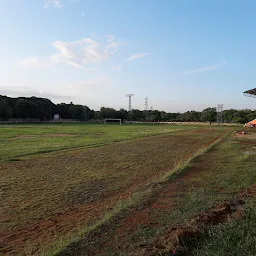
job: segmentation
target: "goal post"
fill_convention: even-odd
[[[121,125],[122,124],[122,120],[121,119],[109,118],[105,118],[104,120],[104,124],[107,124],[107,122],[117,122]]]

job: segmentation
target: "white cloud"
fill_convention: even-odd
[[[208,71],[214,70],[218,69],[222,67],[226,64],[226,62],[224,59],[223,61],[214,65],[208,66],[203,67],[190,70],[183,72],[183,74],[190,74],[203,72]]]
[[[19,61],[20,65],[28,68],[32,67],[43,68],[53,66],[54,64],[65,63],[72,66],[79,68],[85,68],[87,65],[95,63],[100,63],[108,59],[117,52],[118,44],[115,40],[114,36],[110,35],[109,34],[107,42],[104,47],[98,42],[90,38],[84,38],[79,40],[66,42],[64,41],[56,41],[52,43],[53,47],[58,51],[53,55],[47,58],[31,57],[26,58]]]
[[[25,68],[48,68],[52,66],[52,64],[49,59],[50,58],[40,58],[36,56],[32,56],[34,57],[30,57],[19,60],[19,66]]]
[[[51,60],[56,63],[66,63],[73,66],[77,67],[82,68],[86,65],[93,63],[99,63],[104,61],[108,59],[112,55],[116,52],[118,45],[115,41],[114,36],[108,36],[108,41],[105,47],[101,47],[100,43],[90,38],[84,38],[80,40],[68,42],[60,41],[55,41],[52,45],[57,49],[58,53],[51,57]]]
[[[148,52],[144,53],[136,54],[130,56],[128,60],[128,61],[132,61],[136,59],[137,59],[150,55],[150,53],[146,53]]]
[[[52,7],[61,8],[63,7],[63,5],[61,1],[62,0],[46,0],[44,4],[44,8]]]

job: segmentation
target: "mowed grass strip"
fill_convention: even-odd
[[[0,125],[0,161],[9,160],[18,160],[17,158],[24,156],[67,149],[82,147],[95,147],[108,144],[113,142],[138,138],[155,135],[168,133],[188,129],[193,129],[197,126],[173,125],[158,124],[140,125],[110,125],[88,124],[35,124],[33,125]]]
[[[30,158],[15,162],[0,163],[1,181],[1,193],[0,203],[2,207],[1,222],[1,237],[3,237],[4,252],[25,254],[29,247],[32,253],[43,251],[62,236],[71,236],[76,229],[85,229],[98,221],[121,200],[128,198],[135,192],[140,191],[147,184],[160,177],[180,163],[188,159],[203,148],[210,144],[222,135],[223,131],[219,129],[209,129],[203,132],[196,131],[186,131],[186,135],[176,134],[157,136],[126,142],[118,143],[99,148],[82,149],[64,152],[58,152]]]
[[[218,204],[223,202],[232,200],[240,191],[253,185],[256,179],[256,174],[255,170],[256,160],[255,154],[245,154],[246,151],[255,152],[256,141],[252,142],[237,141],[227,137],[225,141],[215,146],[208,152],[197,159],[192,166],[182,173],[180,177],[165,184],[157,188],[155,195],[149,202],[141,207],[133,208],[121,218],[110,226],[93,236],[85,239],[69,250],[60,255],[71,255],[72,250],[78,255],[103,255],[107,256],[112,255],[126,256],[131,255],[164,255],[172,250],[172,244],[168,243],[168,233],[174,227],[181,226],[185,226],[200,212],[211,209]],[[239,221],[222,228],[211,243],[211,238],[206,236],[205,240],[196,242],[201,246],[197,249],[193,249],[193,255],[240,255],[246,255],[245,250],[247,247],[251,256],[254,246],[254,238],[251,237],[247,243],[246,236],[256,233],[253,224],[250,231],[244,229],[249,228],[248,224]],[[232,247],[241,237],[238,233],[240,227],[245,236],[237,249]],[[255,214],[250,208],[245,218],[251,222]],[[232,232],[236,237],[227,236],[227,241],[224,236],[231,228],[236,228]],[[223,244],[223,251],[221,248],[220,240]]]

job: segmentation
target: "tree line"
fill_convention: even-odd
[[[155,110],[143,111],[137,109],[133,109],[131,113],[124,109],[116,110],[112,108],[108,108],[102,107],[100,111],[96,111],[94,117],[98,119],[111,118],[116,118],[128,120],[139,121],[162,121],[185,122],[216,122],[217,118],[217,111],[215,107],[213,108],[210,107],[205,109],[202,111],[189,111],[182,113],[168,113],[164,111]],[[232,123],[246,123],[256,118],[256,111],[248,109],[240,110],[231,109],[229,110],[224,110],[222,113],[222,118],[223,122]]]
[[[74,119],[83,121],[87,121],[94,117],[94,111],[89,109],[88,106],[76,105],[71,102],[70,104],[60,103],[62,104],[56,104],[52,103],[49,99],[43,98],[34,97],[26,98],[27,97],[12,98],[5,96],[0,96],[0,120],[7,120],[11,118],[24,119],[32,119],[34,120],[45,121],[53,119],[53,115],[58,113],[63,119]]]
[[[27,97],[12,98],[0,95],[0,120],[7,120],[11,118],[24,119],[31,119],[43,121],[51,120],[54,114],[59,114],[62,119],[74,119],[82,121],[96,120],[100,121],[106,118],[116,118],[124,120],[143,121],[151,121],[196,122],[216,122],[217,116],[217,112],[216,108],[207,108],[202,111],[188,111],[184,113],[168,113],[164,111],[155,110],[141,111],[143,110],[134,109],[130,112],[124,109],[117,110],[113,108],[101,107],[100,111],[95,111],[86,106],[74,104],[72,102],[68,104],[65,103],[55,104],[48,99],[35,97],[25,98]],[[248,109],[240,110],[231,109],[229,110],[224,110],[222,114],[223,120],[224,122],[237,123],[246,123],[256,118],[256,111]]]

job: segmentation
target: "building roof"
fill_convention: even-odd
[[[245,95],[248,96],[252,97],[256,97],[256,88],[252,89],[251,89],[244,92]]]

